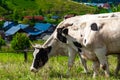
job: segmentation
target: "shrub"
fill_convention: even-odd
[[[0,50],[2,46],[5,45],[5,41],[3,40],[1,36],[0,37]]]
[[[27,34],[21,33],[17,33],[13,38],[13,40],[11,42],[11,47],[15,50],[23,50],[29,48],[30,46],[29,38],[25,35]]]

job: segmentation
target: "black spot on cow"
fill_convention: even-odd
[[[38,53],[36,55],[34,59],[34,62],[33,67],[37,69],[45,65],[45,64],[48,60],[48,53],[51,51],[52,47],[50,46],[46,48],[40,48]]]
[[[63,29],[62,33],[66,35],[68,35],[68,29],[66,28],[64,29]]]
[[[57,37],[61,42],[66,43],[67,43],[67,38],[66,37],[62,35],[63,28],[58,28],[57,31]],[[66,29],[65,32],[66,34]]]
[[[96,23],[92,23],[91,26],[91,30],[96,31],[98,31],[99,30],[97,24]]]
[[[80,36],[83,37],[82,33]]]
[[[74,45],[79,48],[82,48],[82,45],[81,44],[77,42],[73,42]]]

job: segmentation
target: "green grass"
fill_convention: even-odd
[[[7,53],[0,53],[0,80],[93,80],[92,75],[93,72],[92,69],[91,65],[93,64],[89,61],[88,62],[88,67],[90,71],[90,73],[88,74],[83,73],[83,68],[79,61],[78,57],[76,58],[75,63],[72,70],[71,71],[69,77],[67,74],[66,76],[67,69],[67,65],[68,57],[64,56],[52,57],[44,67],[40,69],[38,73],[34,74],[35,73],[30,72],[29,68],[30,68],[32,61],[32,55],[33,54],[29,53],[28,58],[28,62],[25,63],[24,61],[24,57],[23,54]],[[120,76],[116,77],[114,75],[114,70],[116,66],[116,57],[112,56],[109,56],[109,60],[110,66],[111,77],[107,79],[105,78],[104,78],[103,74],[104,74],[101,70],[100,72],[100,76],[99,76],[94,80],[119,80],[120,78]]]
[[[27,8],[32,9],[38,8],[37,7],[37,5],[35,1],[27,0],[7,0],[6,3],[10,9],[18,9],[16,8],[20,9],[22,8],[25,9],[29,9]]]

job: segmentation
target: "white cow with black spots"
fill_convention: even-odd
[[[34,57],[33,62],[31,67],[31,71],[36,72],[40,69],[39,68],[43,66],[48,61],[49,57],[58,53],[66,53],[68,52],[69,54],[69,56],[68,65],[69,68],[70,70],[73,64],[76,53],[79,53],[77,52],[81,50],[79,49],[77,50],[72,47],[65,44],[63,44],[66,42],[66,38],[65,37],[61,37],[61,34],[57,34],[57,29],[56,29],[49,39],[41,46],[34,46],[35,48],[35,50],[33,54]],[[79,16],[73,17],[69,19],[67,19],[63,21],[59,24],[57,28],[66,27],[76,25],[79,23],[80,23],[86,19],[88,20],[89,18],[89,20],[93,18],[109,18],[111,15],[112,17],[117,15],[113,14],[106,14],[109,16],[105,17],[102,17],[105,15],[101,14],[101,17],[98,13],[98,15],[89,15]],[[81,59],[84,66],[85,71],[87,72],[86,64],[84,59],[80,58]],[[74,45],[76,45],[80,47],[80,44],[76,42],[74,42]],[[61,43],[58,38],[60,38],[64,43]],[[78,29],[76,28],[78,27],[74,27],[74,30]],[[93,56],[90,57],[89,55],[89,58],[92,58]],[[69,48],[68,49],[68,50],[65,49]],[[87,54],[86,56],[88,56]],[[61,52],[62,51],[64,52]]]
[[[117,75],[120,68],[120,52],[119,54],[120,48],[120,40],[119,42],[120,36],[120,17],[112,17],[110,18],[106,18],[100,19],[102,18],[97,19],[87,20],[82,22],[81,24],[84,24],[84,28],[82,36],[81,35],[81,30],[80,30],[82,26],[76,26],[76,29],[73,28],[69,26],[69,27],[58,28],[58,30],[62,29],[61,32],[58,31],[58,33],[60,33],[63,35],[60,35],[66,37],[68,42],[66,43],[70,46],[76,49],[77,51],[77,49],[81,49],[81,51],[79,50],[80,52],[85,51],[87,51],[87,53],[84,53],[82,54],[83,56],[87,54],[87,55],[89,54],[97,60],[93,60],[93,61],[97,61],[98,62],[94,62],[94,73],[93,77],[95,77],[98,73],[98,69],[100,69],[96,67],[99,67],[99,62],[100,64],[100,65],[105,72],[105,76],[108,77],[109,77],[109,70],[108,66],[107,57],[105,56],[112,54],[118,54],[118,64],[116,69],[116,73]],[[74,44],[73,42],[77,41],[80,45],[81,42],[82,47],[80,47]],[[78,35],[77,38],[75,35]],[[74,31],[74,34],[73,33]]]

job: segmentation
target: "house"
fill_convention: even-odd
[[[48,30],[52,25],[49,23],[35,23],[34,29],[35,28],[39,30],[44,32]]]
[[[2,28],[6,31],[7,30],[11,28],[11,27],[15,25],[16,24],[12,21],[5,21]]]
[[[15,26],[13,26],[5,32],[5,36],[9,39],[7,40],[11,40],[12,36],[19,31],[24,29],[25,28],[29,26],[27,23],[27,25],[25,24],[19,24]]]
[[[42,33],[35,37],[38,39],[43,39],[45,36],[50,35],[52,34],[56,27],[57,26],[49,23],[36,23],[34,27],[35,28],[41,31]]]
[[[44,17],[42,16],[34,16],[34,20],[37,21],[43,21],[44,19]]]
[[[32,20],[39,21],[43,21],[44,19],[44,17],[42,16],[24,16],[24,19]]]
[[[33,27],[27,27],[22,30],[28,35],[28,36],[31,40],[35,40],[38,35],[42,34],[43,31],[37,29]]]
[[[32,20],[33,18],[33,16],[24,16],[24,19]]]

